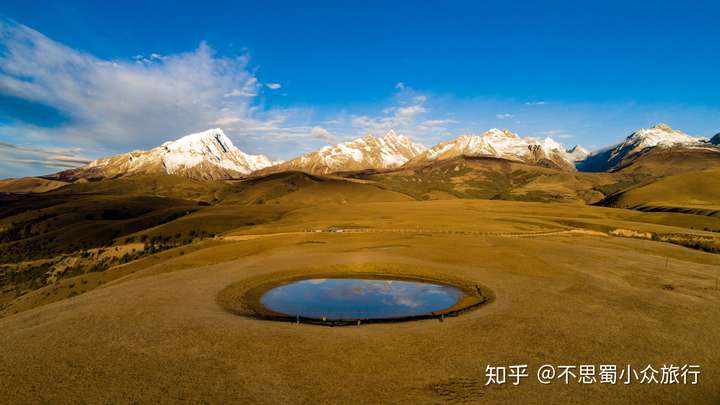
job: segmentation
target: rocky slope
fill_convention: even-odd
[[[166,142],[159,147],[146,151],[136,151],[98,159],[83,167],[57,173],[55,177],[66,180],[121,177],[133,175],[170,174],[196,179],[213,180],[241,177],[257,170],[270,166],[272,162],[264,155],[249,155],[237,148],[221,129],[211,129],[206,131],[185,136],[175,141]]]

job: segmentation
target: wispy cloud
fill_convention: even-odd
[[[281,88],[282,86],[281,84],[277,83],[267,83],[266,86],[267,87],[272,90],[277,90]]]
[[[574,138],[574,134],[566,130],[561,130],[558,129],[554,130],[550,130],[540,131],[536,132],[536,135],[546,137],[565,139],[567,139]]]
[[[266,135],[269,141],[278,141],[272,137],[290,132],[309,135],[310,127],[293,128],[289,123],[290,118],[297,110],[266,110],[255,105],[255,99],[262,85],[248,67],[250,58],[244,54],[230,57],[218,56],[210,46],[203,42],[194,51],[170,55],[152,54],[148,56],[138,55],[130,60],[105,60],[63,45],[26,26],[0,19],[0,93],[39,104],[51,106],[69,118],[67,122],[54,127],[41,126],[31,122],[13,122],[0,124],[0,138],[15,144],[27,138],[38,144],[52,144],[81,145],[98,153],[123,151],[139,147],[148,148],[190,132],[202,130],[214,125],[226,127],[237,138],[249,132]],[[267,83],[269,89],[280,89],[279,83]],[[16,159],[30,162],[35,159]]]
[[[415,121],[416,117],[429,111],[421,105],[410,105],[412,106],[394,107],[390,107],[383,110],[384,115],[379,117],[357,116],[352,119],[352,125],[360,129],[368,132],[377,133],[387,131],[391,129],[408,129]]]
[[[47,170],[70,168],[89,163],[92,159],[85,157],[79,149],[69,149],[51,148],[47,149],[35,147],[26,147],[4,142],[0,142],[0,161],[5,162],[9,164],[41,166]]]
[[[311,131],[311,134],[314,138],[324,140],[330,142],[337,140],[337,138],[326,129],[322,127],[313,127]]]
[[[431,112],[430,108],[425,105],[429,98],[424,94],[419,94],[403,83],[398,83],[395,87],[397,91],[394,98],[394,104],[382,109],[382,114],[374,115],[359,115],[351,117],[350,124],[355,130],[362,132],[369,132],[377,135],[381,135],[390,130],[398,130],[409,135],[414,135],[419,129],[420,121]]]
[[[509,119],[514,117],[514,115],[509,113],[499,113],[501,114],[496,114],[496,118],[501,119]]]

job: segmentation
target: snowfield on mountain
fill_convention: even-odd
[[[278,172],[292,170],[297,170],[315,174],[325,174],[334,172],[370,169],[386,169],[400,166],[427,149],[423,145],[413,142],[409,137],[397,134],[391,130],[381,138],[369,135],[332,146],[327,146],[286,162],[276,165],[265,170],[262,172]]]
[[[237,148],[221,129],[216,128],[185,136],[177,140],[164,143],[159,147],[146,151],[135,151],[96,160],[85,166],[59,173],[58,177],[64,179],[93,178],[109,178],[130,175],[155,174],[170,174],[205,180],[215,180],[241,177],[273,164],[265,155],[249,155]]]
[[[408,162],[406,166],[421,165],[434,161],[448,159],[463,155],[477,157],[493,157],[527,163],[548,165],[560,168],[573,169],[574,165],[568,158],[563,146],[549,137],[542,140],[530,137],[521,137],[507,130],[501,130],[493,128],[480,135],[462,135],[452,140],[441,143],[420,154]]]
[[[628,165],[643,156],[653,151],[675,148],[684,151],[695,149],[702,149],[706,151],[716,151],[720,153],[720,149],[713,146],[705,137],[691,136],[681,131],[675,130],[665,124],[661,123],[649,128],[644,128],[636,131],[626,138],[623,142],[592,154],[582,161],[578,162],[577,166],[579,170],[588,171],[605,171],[619,169]]]

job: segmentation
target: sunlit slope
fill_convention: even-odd
[[[662,178],[646,184],[633,187],[615,194],[602,201],[601,205],[623,208],[628,208],[661,211],[673,211],[707,215],[720,215],[720,167],[713,169],[683,173]]]
[[[0,193],[42,193],[62,187],[69,184],[65,182],[37,177],[26,177],[24,178],[10,179],[0,180]]]
[[[538,401],[538,394],[549,403],[562,403],[570,396],[583,403],[717,403],[720,377],[712,371],[720,361],[713,343],[720,332],[720,313],[715,283],[719,256],[654,241],[589,235],[521,237],[443,233],[358,233],[298,233],[214,244],[203,250],[168,250],[154,265],[110,282],[91,278],[56,290],[65,296],[103,281],[102,287],[28,311],[6,312],[0,320],[0,346],[13,348],[0,355],[0,370],[10,370],[0,382],[7,403],[61,403],[80,392],[87,402],[102,403],[182,401],[220,403],[352,403],[360,398],[369,403],[439,403],[459,397],[459,402],[518,403]],[[403,266],[438,277],[455,277],[489,287],[496,295],[495,303],[452,319],[339,328],[264,321],[232,315],[217,304],[218,294],[230,284],[292,272],[334,269],[336,265],[359,266],[366,264]],[[485,364],[504,364],[510,358],[535,366],[543,364],[630,364],[634,367],[659,366],[673,360],[702,365],[701,385],[634,384],[627,390],[607,389],[598,400],[597,391],[579,383],[542,385],[530,379],[508,390],[485,388]],[[486,201],[434,201],[367,205],[406,205],[425,209],[425,218],[444,215],[453,223],[482,227],[487,217],[506,214],[504,221],[523,220],[547,208],[565,212],[569,205]],[[583,214],[621,211],[640,216],[646,213],[582,206]],[[374,216],[390,217],[395,213],[375,209]],[[82,276],[110,276],[114,270]],[[334,389],[317,389],[319,380]],[[393,389],[377,389],[392,380]],[[55,285],[40,292],[54,294]],[[504,220],[496,218],[493,229]]]
[[[597,189],[598,186],[618,182],[613,175],[605,173],[582,173],[494,158],[461,156],[457,158],[432,163],[422,167],[416,167],[383,173],[360,173],[352,176],[372,181],[384,188],[404,193],[418,200],[457,198],[508,200],[542,202],[594,202],[603,198],[604,194]]]
[[[231,260],[271,249],[292,248],[296,243],[277,243],[276,238],[283,235],[297,235],[297,246],[330,244],[334,239],[319,243],[329,234],[350,238],[367,238],[374,243],[361,249],[369,252],[391,250],[400,245],[379,242],[389,235],[396,235],[407,242],[435,235],[441,239],[458,233],[472,240],[492,235],[510,237],[517,233],[557,234],[573,229],[595,235],[599,232],[609,235],[615,230],[624,230],[628,235],[654,233],[659,240],[667,235],[673,235],[673,242],[698,249],[718,245],[715,235],[702,229],[720,229],[720,218],[669,212],[644,212],[571,203],[555,203],[551,204],[490,200],[447,199],[443,200],[306,205],[300,206],[281,204],[222,204],[204,206],[169,222],[158,223],[145,222],[146,227],[119,237],[96,249],[86,249],[47,258],[43,268],[37,262],[13,265],[0,263],[0,291],[9,291],[0,297],[0,317],[66,298],[72,294],[80,294],[144,268],[153,267],[153,272],[164,272],[225,260]],[[247,241],[220,255],[208,249],[202,260],[192,252],[230,241]],[[333,233],[315,230],[345,229],[353,232]],[[95,268],[100,256],[107,259],[102,268]],[[448,250],[439,242],[437,248],[442,251]],[[75,234],[72,227],[67,227],[68,235]],[[128,251],[131,255],[128,261],[122,258]],[[46,270],[54,276],[47,280]],[[693,241],[699,241],[704,245],[695,245]]]

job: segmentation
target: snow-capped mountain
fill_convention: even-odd
[[[461,156],[492,157],[533,164],[538,164],[570,169],[574,167],[569,159],[563,146],[549,137],[542,140],[529,137],[521,137],[507,130],[501,130],[493,128],[480,135],[462,135],[452,140],[440,143],[417,156],[408,162],[406,166],[426,164],[433,161],[448,159]]]
[[[221,129],[214,128],[203,132],[191,134],[174,141],[167,142],[156,148],[146,151],[136,151],[98,159],[82,167],[58,173],[57,177],[70,179],[87,178],[111,178],[131,175],[152,174],[170,174],[199,179],[223,179],[240,177],[273,164],[265,155],[249,155],[237,148]]]
[[[580,145],[576,145],[571,148],[566,150],[566,154],[569,161],[575,162],[583,160],[591,153]]]
[[[295,170],[316,174],[324,174],[343,171],[349,171],[369,169],[386,169],[400,166],[427,149],[423,145],[412,142],[409,137],[397,134],[391,130],[384,136],[380,138],[369,135],[346,142],[324,147],[291,160],[273,166],[261,171],[261,173],[277,172]]]
[[[590,155],[585,159],[578,162],[578,169],[585,171],[604,171],[616,169],[626,166],[638,158],[652,151],[660,149],[682,148],[683,149],[704,148],[708,147],[708,139],[701,137],[691,136],[683,132],[675,130],[665,124],[661,123],[649,128],[644,128],[636,131],[629,136],[621,143],[606,149]]]

